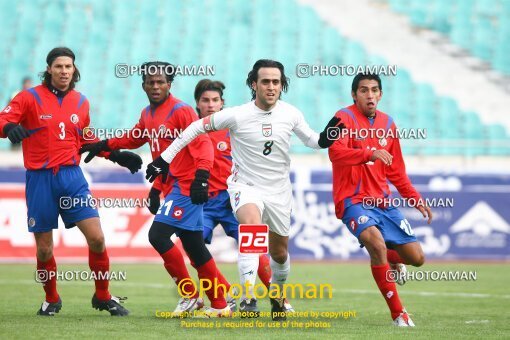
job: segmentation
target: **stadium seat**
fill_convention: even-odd
[[[65,44],[74,49],[83,78],[77,87],[90,101],[94,124],[131,126],[148,100],[140,87],[141,80],[138,74],[124,79],[115,78],[114,67],[118,62],[138,65],[147,60],[165,60],[180,65],[214,65],[217,73],[209,77],[224,81],[227,87],[225,97],[228,106],[239,105],[252,97],[245,83],[247,72],[258,58],[272,58],[282,61],[291,80],[289,92],[283,98],[303,110],[307,120],[315,130],[320,130],[336,110],[352,103],[350,93],[352,76],[319,76],[297,79],[295,72],[297,63],[332,65],[387,65],[388,61],[367,51],[360,43],[344,36],[321,20],[313,9],[294,0],[255,0],[251,2],[215,0],[166,1],[162,2],[129,0],[121,2],[105,2],[101,0],[75,0],[72,5],[62,0],[52,2],[20,0],[14,6],[4,1],[0,2],[0,11],[4,25],[16,30],[1,30],[0,37],[6,42],[0,50],[4,52],[0,62],[0,87],[4,101],[18,87],[22,77],[30,75],[34,78],[45,66],[44,55],[57,44]],[[441,1],[389,0],[389,6],[397,12],[408,16],[415,25],[437,30],[450,37],[453,42],[491,63],[495,69],[510,75],[510,21],[506,20],[510,13],[510,1],[498,1],[497,6],[486,0]],[[509,137],[496,128],[490,128],[481,123],[477,113],[462,113],[453,100],[438,96],[430,85],[415,82],[404,69],[399,67],[397,77],[383,77],[384,96],[379,108],[392,115],[399,126],[425,128],[431,141],[459,139],[469,136],[476,141],[497,133],[497,138],[508,141]],[[189,77],[177,77],[173,87],[174,95],[193,104],[193,88],[201,76]],[[405,146],[411,153],[430,154],[452,151],[445,141],[444,148],[416,144]],[[308,148],[294,147],[296,152],[309,152]],[[489,153],[490,146],[480,152]]]
[[[506,74],[510,74],[510,59],[502,57],[501,49],[510,44],[510,23],[507,19],[510,15],[510,1],[475,0],[445,1],[437,0],[426,2],[420,0],[402,1],[390,0],[389,4],[394,11],[409,16],[413,25],[433,29],[449,37],[453,43],[463,48],[479,58],[491,64],[493,68]]]

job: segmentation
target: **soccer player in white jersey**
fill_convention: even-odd
[[[225,109],[192,123],[158,158],[148,165],[146,177],[151,183],[159,175],[168,173],[169,165],[180,150],[200,134],[225,129],[230,129],[233,164],[231,175],[228,179],[228,189],[232,207],[240,224],[267,224],[269,228],[269,242],[270,264],[272,271],[272,284],[277,284],[282,292],[290,270],[290,258],[288,252],[288,244],[292,199],[292,189],[289,177],[290,160],[289,153],[291,135],[293,131],[306,146],[317,149],[330,147],[335,140],[328,138],[328,131],[335,127],[343,128],[339,118],[332,118],[323,131],[319,134],[313,131],[306,122],[301,111],[280,99],[281,93],[288,89],[288,79],[284,73],[284,67],[280,62],[263,59],[256,62],[248,75],[246,83],[250,87],[253,100],[243,105]],[[246,269],[245,273],[253,273],[248,277],[244,277],[247,282],[254,283],[258,265],[258,256],[241,254],[244,258],[242,262]],[[283,295],[279,298],[271,298],[272,320],[279,321],[286,320]]]

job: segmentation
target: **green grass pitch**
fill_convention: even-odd
[[[129,297],[125,305],[131,312],[130,316],[123,318],[110,317],[107,312],[99,312],[91,308],[90,300],[93,293],[93,282],[59,282],[59,292],[63,301],[63,309],[54,317],[41,317],[35,315],[44,297],[42,288],[34,279],[35,266],[27,264],[0,264],[0,290],[2,304],[0,310],[0,339],[20,338],[153,338],[254,339],[258,336],[267,339],[317,338],[321,339],[358,338],[396,338],[401,337],[426,338],[501,338],[510,336],[510,294],[507,289],[510,278],[510,265],[505,263],[459,263],[427,264],[420,270],[433,271],[476,271],[477,281],[447,281],[409,282],[399,289],[399,294],[417,326],[412,329],[397,328],[392,325],[387,306],[378,291],[371,275],[368,263],[303,263],[293,262],[289,283],[331,284],[333,288],[333,299],[292,299],[291,303],[297,311],[332,312],[356,311],[356,317],[330,319],[320,318],[311,320],[330,327],[314,328],[304,328],[310,318],[290,318],[286,328],[268,328],[274,325],[268,317],[256,319],[217,319],[212,321],[201,319],[164,319],[156,317],[156,311],[172,311],[178,299],[175,286],[161,264],[112,264],[112,271],[126,271],[128,280],[112,282],[110,291],[116,295]],[[237,266],[230,264],[221,264],[220,268],[232,283],[237,282]],[[87,270],[86,264],[74,265],[59,265],[59,270]],[[264,327],[245,328],[227,328],[256,320]],[[183,322],[196,327],[201,322],[213,322],[214,330],[197,327],[186,328]],[[268,312],[270,308],[268,299],[259,301],[260,310]],[[191,267],[189,273],[196,274]]]

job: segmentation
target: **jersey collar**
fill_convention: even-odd
[[[353,107],[354,112],[358,115],[364,119],[369,122],[373,122],[370,124],[373,125],[373,124],[376,120],[379,115],[379,111],[377,109],[373,117],[370,118],[364,115],[358,108],[356,104],[354,104]]]
[[[59,98],[62,98],[70,92],[71,90],[62,91],[54,87],[53,85],[49,84],[48,83],[47,87],[51,93],[52,93]]]
[[[276,103],[271,110],[267,111],[263,110],[260,108],[255,104],[255,100],[252,101],[253,105],[254,109],[255,107],[255,112],[265,115],[269,115],[273,113],[276,110],[280,103],[280,99],[279,101],[278,99]]]

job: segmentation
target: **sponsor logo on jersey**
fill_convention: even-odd
[[[176,206],[177,207],[174,207],[172,215],[173,217],[180,220],[181,219],[182,219],[184,213],[184,209],[181,208]]]
[[[272,135],[272,124],[270,123],[268,124],[262,124],[262,133],[264,137],[268,137]]]
[[[44,115],[40,115],[40,119],[45,120],[52,119],[52,114],[42,114]]]
[[[217,148],[219,151],[223,151],[227,150],[228,145],[227,144],[225,141],[221,141],[217,144]]]
[[[79,122],[79,118],[77,114],[72,114],[70,118],[70,119],[73,124],[77,124]]]
[[[355,233],[357,228],[357,224],[354,218],[352,218],[349,222],[349,228],[351,229],[353,233]]]

